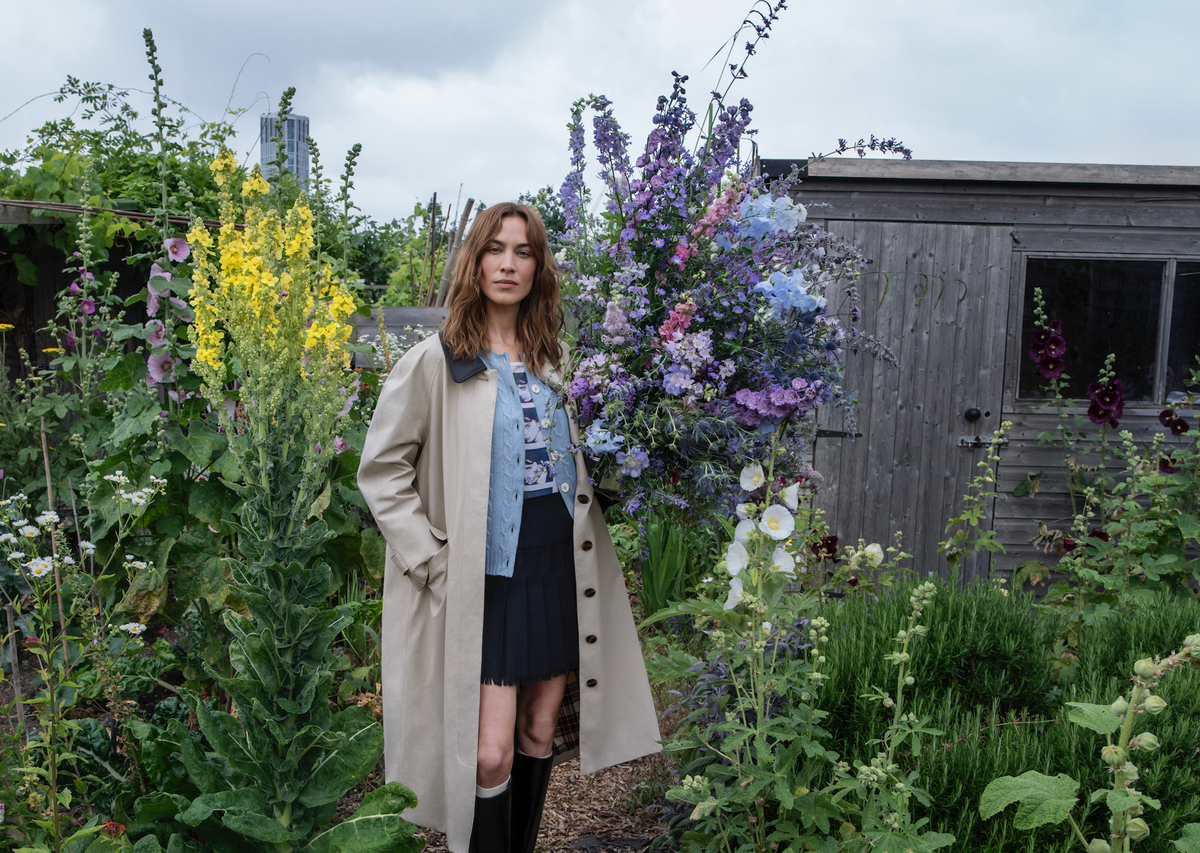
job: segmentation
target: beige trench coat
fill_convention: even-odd
[[[387,542],[382,629],[382,651],[386,777],[414,789],[419,805],[403,816],[415,824],[446,832],[450,851],[465,853],[468,847],[475,790],[484,589],[485,543],[492,425],[497,389],[497,373],[476,362],[449,361],[436,334],[409,351],[393,369],[383,388],[367,435],[358,476],[360,488]],[[659,751],[657,718],[622,575],[603,516],[585,472],[582,454],[576,453],[577,488],[574,531],[579,630],[578,748],[556,755],[558,761],[579,755],[583,774]],[[578,427],[571,417],[571,440],[578,443]]]

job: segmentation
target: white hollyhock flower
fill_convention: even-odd
[[[759,488],[765,483],[765,476],[761,465],[757,463],[753,463],[743,468],[740,475],[740,484],[743,490],[750,492]]]
[[[782,548],[776,548],[772,556],[772,562],[771,571],[781,573],[793,580],[795,577],[795,561],[791,554]]]
[[[743,585],[740,577],[733,577],[730,582],[730,591],[727,600],[723,606],[726,611],[733,609],[741,603],[743,596]]]
[[[883,562],[884,554],[882,547],[877,543],[872,543],[865,548],[864,553],[873,566],[877,567]]]
[[[781,494],[781,498],[790,510],[795,511],[798,509],[798,497],[799,483],[797,482],[786,488]]]
[[[756,527],[755,521],[749,519],[745,519],[739,523],[735,531],[735,542],[745,546],[749,541],[750,536]]]
[[[726,555],[726,565],[731,575],[737,576],[748,564],[749,555],[745,547],[740,542],[734,542],[729,545]]]
[[[752,503],[747,502],[737,504],[736,511],[738,518],[743,519],[748,519],[753,513],[756,506]]]
[[[759,528],[775,540],[782,540],[791,535],[795,527],[795,520],[791,513],[783,506],[776,504],[767,509],[759,523]]]

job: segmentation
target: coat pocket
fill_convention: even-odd
[[[440,547],[429,560],[403,573],[420,589],[438,581],[445,572],[446,565],[448,558],[448,547],[447,536],[444,531],[430,526],[430,533],[441,542]]]

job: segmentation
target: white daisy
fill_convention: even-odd
[[[134,636],[141,635],[146,629],[146,625],[136,622],[129,622],[119,626],[119,630],[124,631]]]
[[[47,510],[36,517],[35,521],[42,526],[46,526],[59,522],[60,518],[57,513],[51,510]]]
[[[22,535],[30,538],[34,538],[38,536],[40,532],[37,528],[31,525],[25,525],[18,530]]]
[[[79,540],[79,547],[84,556],[90,556],[94,554],[96,550],[96,546],[88,540]]]
[[[43,557],[37,557],[24,564],[34,578],[40,578],[49,575],[52,571],[52,562],[49,558]]]

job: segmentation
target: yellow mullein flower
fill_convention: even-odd
[[[213,173],[215,180],[220,187],[224,185],[237,167],[237,162],[232,153],[227,149],[223,149],[217,157],[210,165],[210,169]]]
[[[264,179],[256,164],[253,172],[249,178],[243,182],[241,190],[243,196],[250,197],[267,194],[270,190],[269,183]]]
[[[0,323],[0,332],[5,332],[13,330],[15,327],[14,325],[5,323]]]

